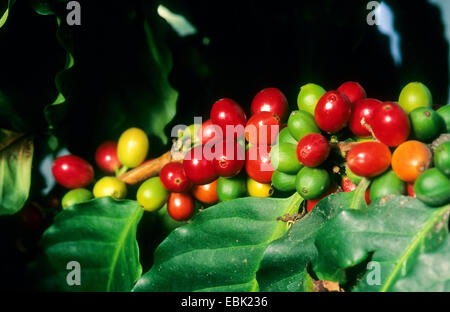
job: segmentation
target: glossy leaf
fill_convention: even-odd
[[[37,289],[55,291],[129,291],[141,275],[142,268],[139,259],[139,250],[136,238],[136,228],[142,216],[143,211],[136,201],[124,200],[118,201],[108,197],[104,197],[66,208],[56,216],[53,225],[48,228],[43,235],[40,244],[42,251],[37,261],[32,264],[31,271],[37,283]],[[67,266],[72,260],[80,264],[80,285],[69,285],[68,281],[76,281],[75,275],[71,276],[68,274],[75,269]]]
[[[65,3],[58,1],[36,1],[32,3],[36,11],[41,14],[55,14],[58,22],[57,38],[66,51],[66,64],[56,76],[56,85],[59,95],[45,108],[45,117],[57,136],[70,147],[72,152],[89,157],[88,151],[92,150],[106,138],[117,139],[124,130],[133,126],[141,128],[149,135],[153,154],[162,151],[162,146],[169,142],[165,127],[175,117],[178,92],[169,84],[169,74],[172,68],[172,55],[165,42],[168,25],[157,15],[155,3],[140,4],[131,2],[118,6],[105,6],[94,3],[83,3],[82,12],[90,12],[82,15],[82,26],[67,26]],[[98,24],[98,15],[115,21],[107,27]],[[93,138],[88,142],[80,142],[79,137],[85,135]],[[78,127],[82,119],[84,127]],[[85,27],[89,32],[79,31]],[[102,109],[91,109],[97,107]],[[90,131],[95,128],[95,132]]]
[[[4,0],[0,2],[0,29],[5,24],[7,20],[9,15],[9,11],[12,5],[14,4],[15,0]]]
[[[0,128],[0,215],[9,214],[14,214],[22,208],[29,196],[31,179],[31,168],[34,148],[32,139],[29,137],[25,137],[21,134],[6,130]]]
[[[221,203],[206,209],[198,214],[193,220],[191,224],[177,228],[168,237],[155,251],[154,265],[138,282],[133,291],[257,291],[259,286],[256,280],[256,274],[265,249],[274,240],[282,236],[289,229],[284,221],[277,221],[277,217],[296,212],[302,199],[295,193],[291,198],[284,199],[262,198],[243,198]]]
[[[342,283],[346,283],[346,270],[366,261],[371,261],[369,268],[352,291],[390,291],[403,288],[396,283],[404,278],[420,280],[433,278],[431,272],[425,268],[417,267],[429,257],[435,257],[436,265],[443,266],[448,265],[448,258],[444,257],[437,259],[435,253],[448,253],[448,244],[442,244],[448,237],[448,218],[450,211],[450,205],[438,209],[429,207],[418,200],[410,197],[400,196],[386,196],[372,203],[367,209],[355,210],[344,210],[326,224],[317,234],[315,243],[319,254],[313,268],[320,279],[334,280]],[[428,280],[426,284],[430,286],[440,282],[439,280]],[[427,290],[423,285],[413,290],[418,291]],[[377,278],[376,274],[375,269],[381,274]]]
[[[315,260],[318,254],[314,242],[317,232],[335,215],[344,209],[348,209],[352,201],[353,196],[355,192],[349,192],[347,193],[340,193],[329,196],[319,202],[310,213],[295,223],[287,233],[287,234],[269,245],[264,253],[260,268],[257,274],[257,278],[261,291],[303,291],[308,290],[311,283],[306,270],[308,264]]]
[[[416,264],[412,270],[403,278],[397,281],[393,288],[394,291],[400,291],[405,292],[412,291],[419,291],[446,292],[450,292],[450,266],[448,260],[450,257],[450,240],[448,237],[437,249],[420,255],[417,260]]]

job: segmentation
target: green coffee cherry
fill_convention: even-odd
[[[328,172],[324,169],[319,168],[315,168],[303,167],[297,175],[296,180],[296,190],[303,198],[307,200],[311,200],[316,199],[323,195],[327,190],[329,186],[331,181]]]
[[[321,133],[315,121],[314,116],[309,113],[305,111],[301,111],[293,111],[290,115],[288,122],[288,127],[289,131],[292,135],[297,141],[301,139],[304,136],[311,133]]]
[[[285,173],[295,174],[302,168],[302,164],[298,160],[296,154],[296,145],[288,143],[283,143],[274,146],[270,152],[270,160],[275,169]]]
[[[287,174],[277,170],[275,170],[272,176],[272,184],[274,188],[282,192],[288,192],[295,191],[296,189],[296,179],[297,175],[295,174]]]
[[[409,115],[411,124],[411,128],[413,136],[417,139],[422,142],[430,142],[438,136],[443,131],[444,123],[445,123],[442,117],[436,112],[433,109],[425,107],[420,107],[413,110]]]
[[[445,176],[440,170],[436,168],[432,168],[425,171],[418,177],[414,184],[414,190],[416,197],[427,205],[435,207],[442,206],[450,202],[450,179]]]
[[[241,174],[237,176],[230,178],[219,177],[217,184],[217,193],[218,199],[222,202],[239,198],[245,196],[247,191],[246,186],[246,178]]]
[[[303,86],[302,86],[298,95],[297,102],[299,109],[307,112],[314,116],[315,106],[316,108],[317,103],[322,96],[322,95],[326,93],[326,90],[317,84],[309,83]]]
[[[63,210],[64,209],[73,205],[85,202],[95,197],[93,195],[89,190],[82,188],[79,188],[71,190],[64,195],[61,202]]]
[[[434,153],[434,161],[435,167],[439,169],[443,174],[450,178],[450,141],[446,141],[448,142],[441,143],[436,149]]]
[[[406,184],[396,176],[395,171],[390,170],[385,173],[381,175],[374,179],[370,188],[370,200],[373,201],[379,198],[389,195],[400,195],[405,194],[406,190]]]

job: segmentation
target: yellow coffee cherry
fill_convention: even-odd
[[[119,139],[117,149],[117,153],[119,160],[123,166],[130,168],[136,167],[142,163],[145,159],[147,155],[149,148],[149,143],[148,138],[145,132],[138,128],[131,128],[122,133]]]
[[[255,197],[269,197],[272,195],[273,191],[273,187],[269,183],[265,184],[266,183],[260,183],[248,177],[247,182],[247,189],[250,196]]]
[[[121,199],[125,198],[127,193],[127,189],[125,183],[119,179],[115,177],[103,177],[95,184],[93,189],[93,193],[95,198],[101,197],[110,196],[116,199]]]

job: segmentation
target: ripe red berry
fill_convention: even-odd
[[[167,205],[168,214],[175,220],[180,221],[184,221],[190,219],[193,215],[195,211],[195,204],[194,200],[190,194],[184,193],[171,193]]]
[[[244,129],[247,121],[247,118],[245,113],[241,106],[231,99],[227,98],[223,98],[214,103],[211,110],[210,115],[212,123],[217,125],[221,128],[222,132],[223,138],[228,138],[233,139],[241,137],[244,133]],[[227,125],[230,128],[227,132]]]
[[[414,197],[416,197],[414,189],[414,182],[409,182],[405,185],[407,185],[407,192],[408,196],[416,198]]]
[[[391,153],[388,147],[384,144],[379,142],[372,141],[370,142],[364,142],[354,145],[347,154],[347,163],[350,170],[355,174],[364,177],[374,177],[384,172],[390,166],[391,158]]]
[[[344,176],[341,181],[341,186],[344,192],[350,192],[356,189],[357,187],[357,185],[352,182],[347,176]]]
[[[343,83],[337,90],[343,93],[347,96],[349,100],[352,105],[356,103],[358,101],[366,98],[366,92],[362,86],[359,83],[355,82],[350,81]]]
[[[308,167],[316,167],[322,164],[326,160],[328,156],[330,151],[330,147],[327,140],[323,135],[316,133],[312,133],[306,135],[300,139],[298,143],[296,152],[299,162]]]
[[[190,182],[185,172],[182,164],[177,162],[170,162],[165,165],[161,170],[159,175],[161,182],[165,188],[169,191],[179,193],[186,191],[190,187]]]
[[[219,126],[213,124],[211,120],[208,120],[202,124],[198,131],[198,136],[200,140],[201,144],[213,143],[218,141],[222,139],[222,137],[217,129]]]
[[[360,137],[367,137],[371,136],[371,133],[367,127],[371,127],[374,112],[377,107],[383,104],[381,101],[374,99],[363,99],[358,101],[354,104],[351,116],[349,122],[349,127],[352,132],[356,135]],[[367,126],[363,125],[366,124]]]
[[[370,205],[371,202],[370,197],[370,189],[367,189],[365,193],[365,201],[367,205]]]
[[[250,143],[254,145],[271,145],[277,140],[278,134],[280,130],[280,118],[276,114],[269,112],[259,112],[251,117],[247,123],[245,130],[245,134],[246,140]]]
[[[338,132],[340,130],[345,126],[349,119],[351,115],[351,105],[349,100],[346,95],[339,91],[329,91],[322,96],[318,102],[315,109],[315,118],[316,122],[320,129],[327,132],[332,133]]]
[[[402,143],[407,140],[410,132],[410,122],[408,116],[401,106],[392,102],[387,102],[379,106],[374,111],[372,121],[372,129],[376,138],[381,142],[391,147],[400,145]]]
[[[117,153],[117,143],[114,141],[104,141],[97,149],[95,155],[95,159],[97,164],[100,169],[108,173],[114,173],[116,168],[120,168],[121,164],[118,158]]]
[[[240,144],[233,140],[226,140],[214,145],[216,157],[215,156],[213,160],[214,168],[217,174],[222,177],[232,177],[236,175],[240,172],[243,167],[245,163],[245,152],[244,148]]]
[[[81,188],[91,183],[94,177],[94,171],[92,167],[88,162],[81,158],[74,155],[66,155],[57,158],[54,162],[52,166],[52,172],[55,179],[58,183],[67,188]]]
[[[253,99],[251,105],[251,112],[253,116],[260,112],[270,112],[276,114],[280,120],[284,120],[287,116],[288,112],[288,104],[287,100],[285,96],[279,89],[275,88],[267,88],[258,92]]]
[[[248,176],[254,180],[260,183],[267,183],[271,182],[272,175],[275,169],[271,163],[269,155],[271,147],[270,146],[260,145],[262,146],[253,145],[247,150],[246,155],[246,160],[245,165],[246,171]]]
[[[202,146],[198,146],[193,148],[188,152],[187,152],[183,161],[183,167],[187,177],[192,183],[197,184],[206,184],[214,181],[217,177],[212,160],[212,158],[206,157]]]

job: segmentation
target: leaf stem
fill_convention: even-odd
[[[293,214],[298,212],[300,205],[303,201],[304,200],[302,196],[296,192],[290,197],[290,201],[288,207],[287,214]]]
[[[301,203],[303,199],[296,191],[292,196],[288,198],[288,204],[286,210],[285,210],[283,215],[285,216],[290,215],[297,213]],[[273,234],[269,240],[269,242],[271,242],[279,238],[284,235],[291,225],[293,225],[288,222],[284,223],[281,219],[277,218],[277,220],[282,222],[279,222],[274,230]]]
[[[360,207],[362,207],[366,206],[365,197],[365,193],[370,184],[370,180],[366,178],[363,178],[358,185],[352,198],[352,200],[349,208],[357,210],[362,208]]]

